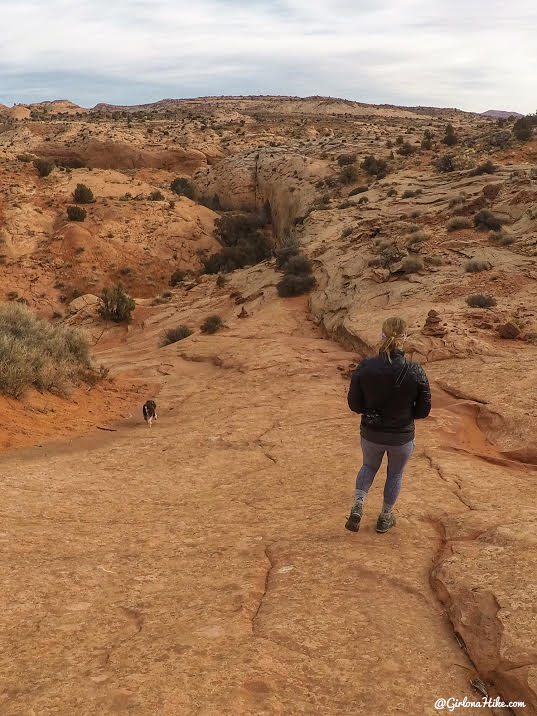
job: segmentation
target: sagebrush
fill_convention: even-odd
[[[86,376],[90,368],[90,346],[86,335],[78,329],[51,323],[35,317],[29,308],[17,302],[0,304],[0,392],[14,398],[20,398],[28,388],[32,387],[40,391],[50,391],[66,397],[72,388],[81,382]]]

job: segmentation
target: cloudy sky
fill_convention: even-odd
[[[533,113],[537,106],[537,3],[533,0],[331,0],[76,0],[0,0],[1,35],[0,48],[0,103],[7,104],[65,98],[87,107],[102,101],[119,104],[151,102],[166,97],[243,94],[328,95],[375,103],[446,106],[478,111],[494,108]]]

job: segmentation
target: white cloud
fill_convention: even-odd
[[[238,2],[227,0],[85,0],[1,0],[3,42],[0,50],[1,102],[45,99],[29,87],[61,90],[72,98],[85,98],[86,102],[115,101],[115,95],[129,96],[132,103],[145,100],[157,88],[167,94],[225,94],[229,93],[328,94],[366,101],[441,105],[483,110],[491,107],[533,112],[536,102],[537,50],[532,31],[537,23],[537,6],[528,0],[514,0],[509,4],[495,0],[453,1],[397,0],[332,0],[285,0]]]

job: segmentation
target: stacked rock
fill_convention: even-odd
[[[424,327],[422,329],[422,333],[426,335],[438,337],[442,337],[446,334],[447,330],[442,324],[442,321],[439,314],[435,309],[431,309],[428,313]]]

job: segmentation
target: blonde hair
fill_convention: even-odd
[[[402,319],[398,317],[393,317],[385,320],[382,327],[382,331],[385,337],[384,337],[380,348],[380,352],[384,352],[389,362],[391,363],[391,351],[402,348],[407,328],[406,322]]]

